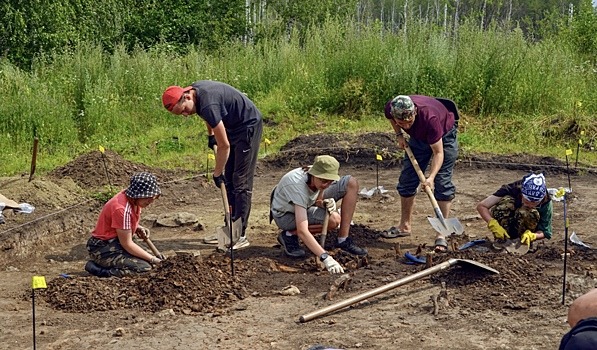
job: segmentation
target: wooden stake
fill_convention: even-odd
[[[28,182],[31,182],[34,176],[34,175],[36,168],[36,161],[38,150],[38,137],[35,137],[34,140],[32,154],[31,166],[30,170],[30,174]]]

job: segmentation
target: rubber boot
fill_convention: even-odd
[[[110,271],[110,269],[104,268],[92,261],[88,261],[85,266],[85,270],[92,275],[100,277],[111,277],[112,275]]]

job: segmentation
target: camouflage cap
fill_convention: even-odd
[[[412,100],[409,96],[403,95],[397,95],[390,103],[391,107],[390,112],[393,118],[406,121],[410,121],[414,116],[415,106]]]

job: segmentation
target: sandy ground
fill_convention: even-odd
[[[564,233],[564,208],[562,202],[554,203],[554,238],[535,245],[527,255],[519,257],[491,251],[455,252],[433,258],[436,264],[449,258],[471,258],[498,270],[498,276],[456,266],[406,284],[351,306],[304,323],[299,322],[299,317],[425,269],[425,265],[406,265],[402,254],[432,243],[434,232],[426,217],[434,213],[424,193],[418,194],[412,236],[390,240],[379,237],[379,232],[398,223],[400,207],[395,187],[400,168],[392,166],[377,168],[373,165],[349,164],[341,166],[341,173],[354,175],[363,187],[385,186],[388,195],[359,200],[354,218],[355,240],[369,248],[367,265],[347,270],[351,280],[347,287],[336,291],[331,300],[324,298],[338,277],[316,269],[310,260],[298,261],[285,258],[276,242],[277,229],[268,222],[269,191],[290,167],[261,162],[256,176],[249,236],[251,246],[236,255],[237,278],[248,293],[215,312],[178,312],[167,308],[154,312],[138,307],[125,307],[107,311],[62,310],[48,303],[43,290],[36,291],[36,342],[39,349],[87,349],[110,348],[131,349],[306,349],[317,344],[346,349],[554,349],[567,329],[566,319],[567,307],[573,299],[595,285],[595,253],[572,246],[567,268],[567,286],[565,301],[562,306]],[[4,210],[7,222],[0,229],[0,349],[29,349],[33,344],[31,285],[32,275],[44,276],[50,288],[66,273],[73,282],[100,286],[115,283],[89,276],[82,270],[87,258],[84,246],[102,203],[92,199],[71,180],[43,176],[29,183],[26,177],[0,178],[0,193],[19,202],[27,202],[36,206],[35,213],[14,215]],[[203,244],[201,238],[213,232],[223,219],[220,192],[202,177],[189,178],[163,172],[163,196],[143,213],[147,216],[187,212],[196,215],[205,228],[201,232],[189,227],[152,227],[152,240],[160,251],[173,258],[176,251],[199,252],[202,258],[221,262],[222,278],[229,278],[228,261],[211,246]],[[489,237],[489,232],[475,210],[476,203],[505,183],[521,178],[527,170],[485,164],[460,162],[453,177],[458,189],[452,216],[459,219],[466,228],[465,235],[454,239],[456,247],[469,240]],[[597,175],[577,171],[571,177],[573,192],[567,203],[567,215],[570,221],[569,233],[576,232],[586,244],[596,243],[594,214],[597,209]],[[568,176],[545,165],[549,187],[568,186]],[[291,284],[302,293],[288,296],[278,293]],[[114,187],[127,175],[112,179]],[[183,300],[186,295],[171,296]],[[73,297],[71,303],[82,302]]]

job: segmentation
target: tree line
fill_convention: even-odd
[[[196,0],[179,1],[171,0],[57,0],[50,1],[30,0],[13,1],[3,0],[0,4],[0,56],[22,68],[29,68],[35,58],[50,58],[53,54],[67,51],[82,43],[98,44],[108,52],[121,45],[132,51],[137,48],[182,51],[190,47],[198,47],[205,50],[217,49],[230,42],[240,40],[246,43],[253,43],[265,38],[281,38],[293,31],[306,33],[308,26],[322,24],[326,18],[350,18],[364,25],[380,25],[385,30],[395,31],[408,30],[410,21],[418,21],[455,31],[460,23],[466,21],[475,23],[482,29],[495,25],[521,28],[527,37],[535,40],[559,32],[562,23],[568,23],[575,18],[583,18],[582,28],[577,30],[578,40],[589,53],[596,49],[597,19],[590,0],[220,0],[216,1]]]

